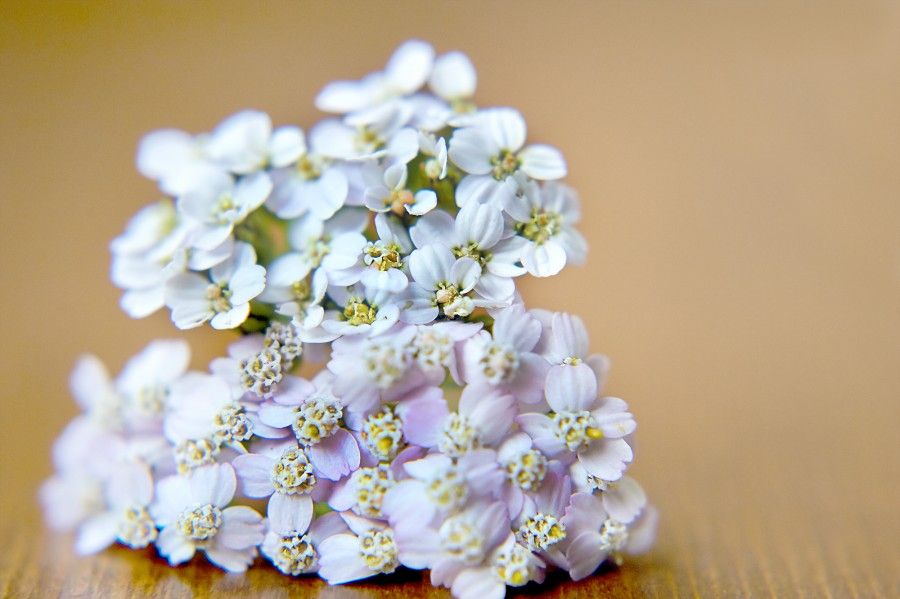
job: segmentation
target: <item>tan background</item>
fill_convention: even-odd
[[[197,565],[172,571],[119,550],[72,565],[67,541],[52,543],[41,532],[34,503],[34,486],[50,472],[48,445],[75,410],[66,393],[66,376],[79,352],[94,351],[115,368],[154,336],[177,335],[164,313],[136,323],[117,310],[118,293],[107,280],[107,243],[157,191],[133,169],[133,151],[142,133],[163,125],[203,131],[240,107],[264,108],[278,124],[313,122],[313,95],[330,78],[357,76],[381,66],[396,43],[415,35],[429,40],[441,51],[463,49],[479,69],[479,103],[518,106],[529,121],[531,137],[563,148],[585,207],[582,229],[592,244],[588,265],[552,279],[522,282],[529,305],[575,311],[587,320],[595,348],[614,357],[611,391],[628,399],[640,422],[636,472],[663,514],[660,543],[653,554],[586,584],[557,586],[554,593],[661,595],[900,595],[900,491],[900,374],[900,4],[896,3],[366,3],[6,3],[0,4],[0,144],[2,447],[0,481],[0,595],[75,593],[179,593],[273,585],[273,596],[309,593],[318,586],[286,582],[264,569],[244,582]],[[205,331],[189,333],[201,366],[224,345],[226,338]],[[389,594],[398,587],[367,585],[360,594]]]

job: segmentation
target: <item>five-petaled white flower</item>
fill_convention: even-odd
[[[230,572],[244,572],[257,554],[257,547],[263,539],[263,519],[255,510],[246,506],[227,507],[233,498],[236,488],[235,472],[230,464],[215,464],[196,469],[188,476],[175,475],[159,480],[156,489],[156,499],[149,510],[154,519],[162,528],[156,541],[158,550],[173,566],[190,560],[198,549],[204,551],[211,562]]]
[[[196,273],[182,273],[169,280],[166,286],[166,303],[172,311],[172,321],[180,328],[185,329],[197,327],[208,321],[215,329],[228,329],[240,326],[250,313],[250,301],[259,295],[265,287],[265,269],[256,263],[256,255],[252,246],[240,241],[235,246],[234,253],[228,260],[211,268],[207,276]]]
[[[468,174],[460,183],[456,198],[457,204],[462,206],[471,201],[492,201],[502,205],[515,191],[515,182],[509,178],[519,171],[534,179],[543,180],[560,179],[566,175],[566,164],[560,152],[552,146],[537,144],[525,146],[526,136],[526,124],[520,113],[512,108],[496,108],[479,111],[465,120],[465,126],[455,131],[450,141],[449,157],[457,166]]]

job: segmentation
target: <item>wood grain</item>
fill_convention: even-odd
[[[0,4],[0,310],[3,437],[0,453],[0,597],[343,597],[446,596],[410,572],[386,581],[329,588],[314,580],[289,580],[264,565],[242,577],[226,575],[200,560],[172,569],[151,554],[114,549],[88,560],[73,557],[70,538],[45,533],[36,508],[36,486],[50,471],[49,444],[76,410],[66,393],[66,376],[79,352],[94,351],[115,369],[152,338],[178,336],[164,314],[132,322],[117,309],[118,292],[109,285],[107,244],[133,213],[158,193],[133,170],[133,150],[141,134],[163,125],[205,131],[225,115],[247,106],[268,110],[277,123],[314,123],[313,96],[326,81],[376,69],[399,41],[415,35],[470,54],[479,71],[478,101],[486,105],[515,105],[526,115],[532,140],[556,144],[566,153],[571,183],[583,193],[582,230],[592,246],[588,264],[549,280],[522,280],[528,305],[571,311],[586,319],[594,348],[614,358],[610,392],[628,400],[639,423],[634,472],[662,513],[659,543],[651,554],[577,584],[559,578],[522,594],[556,597],[900,597],[900,235],[900,5],[895,2],[602,2],[380,3],[120,2],[65,3],[6,0]],[[228,337],[206,330],[187,333],[197,369],[222,352]]]

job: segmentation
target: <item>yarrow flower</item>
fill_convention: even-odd
[[[249,109],[228,117],[206,134],[166,129],[147,134],[138,147],[137,170],[158,184],[162,197],[137,213],[111,245],[111,279],[122,291],[121,308],[138,319],[167,306],[176,328],[232,329],[239,335],[206,371],[191,370],[188,346],[182,341],[153,341],[113,377],[96,356],[79,358],[69,384],[82,413],[66,427],[52,449],[55,472],[39,490],[47,521],[55,530],[75,532],[77,552],[91,554],[117,543],[135,550],[152,546],[172,565],[186,563],[199,551],[227,572],[244,572],[261,552],[268,564],[287,576],[316,575],[334,585],[406,569],[429,569],[431,582],[462,599],[500,599],[511,588],[542,582],[549,571],[560,568],[576,580],[652,546],[658,515],[638,483],[628,474],[636,421],[624,400],[603,394],[611,364],[604,355],[590,354],[586,324],[573,314],[527,309],[516,286],[520,276],[548,277],[584,259],[587,244],[577,230],[579,200],[563,181],[568,166],[555,146],[529,142],[524,116],[514,108],[477,106],[475,66],[459,51],[438,54],[423,40],[401,44],[383,69],[359,79],[329,83],[316,98],[316,107],[332,115],[311,127],[275,125],[267,114]]]

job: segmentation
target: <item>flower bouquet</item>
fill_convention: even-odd
[[[450,588],[455,597],[485,599],[504,596],[506,588],[541,582],[552,567],[566,570],[575,581],[588,576],[604,561],[648,550],[655,536],[656,514],[638,483],[624,474],[633,457],[630,439],[636,424],[624,400],[601,395],[609,367],[606,357],[589,353],[586,329],[578,316],[525,308],[514,281],[522,275],[548,277],[584,259],[587,244],[575,228],[580,213],[575,191],[561,183],[567,165],[556,147],[527,142],[525,119],[513,108],[480,108],[473,103],[477,76],[468,58],[458,51],[439,55],[425,42],[411,41],[399,46],[382,72],[325,86],[315,106],[332,115],[305,132],[297,126],[277,127],[260,111],[235,113],[205,135],[164,129],[145,136],[136,155],[139,172],[157,182],[164,198],[142,209],[111,244],[113,282],[123,290],[121,309],[138,319],[166,307],[180,330],[205,325],[239,332],[225,356],[212,361],[207,372],[188,371],[189,349],[181,340],[154,340],[113,379],[96,357],[81,357],[71,377],[71,391],[84,413],[71,422],[54,445],[55,473],[40,489],[47,521],[55,529],[76,531],[77,552],[91,554],[117,542],[135,549],[152,546],[174,566],[189,561],[198,551],[228,572],[242,572],[261,556],[287,576],[314,574],[335,585],[407,568],[429,570],[432,584]],[[301,363],[325,365],[310,379],[298,375]]]

